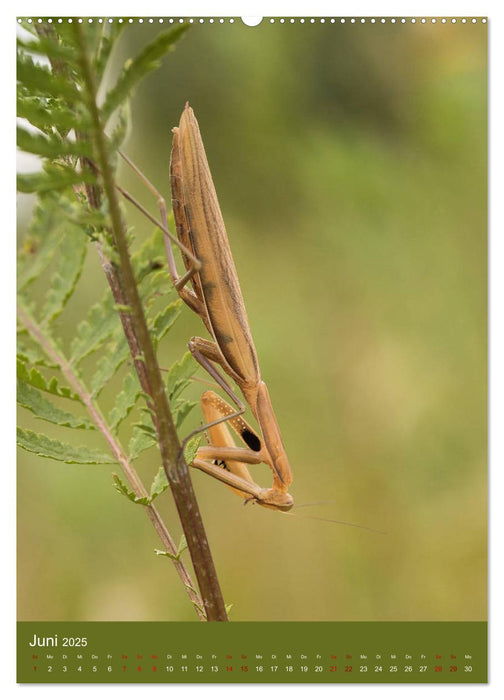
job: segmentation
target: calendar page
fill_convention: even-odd
[[[19,683],[486,683],[487,675],[487,19],[479,16],[146,17],[139,16],[21,17],[17,19],[18,139],[18,478],[17,678]]]

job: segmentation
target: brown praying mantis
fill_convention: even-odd
[[[203,393],[201,403],[206,425],[192,432],[182,443],[182,449],[192,436],[205,430],[209,431],[210,445],[199,448],[191,465],[221,481],[243,498],[269,508],[285,511],[292,509],[293,499],[288,492],[292,474],[266,384],[262,380],[242,295],[223,220],[198,125],[192,109],[186,104],[178,126],[173,129],[174,134],[170,168],[172,201],[177,237],[172,236],[168,228],[166,207],[163,197],[127,156],[120,154],[157,198],[162,222],[156,221],[143,206],[120,186],[119,191],[163,231],[170,276],[179,296],[202,320],[213,340],[194,337],[187,343],[191,354],[235,403],[237,410],[212,391]],[[273,472],[272,488],[262,488],[252,478],[246,465],[266,463]],[[259,425],[260,433],[256,432],[242,417],[245,407],[217,366],[236,382]],[[171,242],[180,248],[186,271],[182,277],[178,275]],[[242,440],[247,447],[236,447],[226,422]]]
[[[221,481],[246,500],[274,509],[289,510],[293,504],[293,497],[287,492],[293,478],[266,384],[262,381],[256,352],[225,227],[197,122],[192,109],[187,104],[182,114],[179,125],[172,130],[174,134],[170,170],[172,202],[178,240],[182,245],[182,256],[187,271],[183,277],[178,275],[169,238],[167,246],[169,271],[176,290],[187,305],[200,316],[213,340],[195,337],[190,340],[189,349],[194,358],[217,382],[237,406],[237,410],[212,391],[203,393],[201,403],[211,443],[199,449],[192,465]],[[273,472],[272,488],[261,488],[252,478],[246,465],[266,463]],[[260,433],[256,432],[242,417],[245,407],[217,366],[235,381],[259,425]],[[242,448],[235,445],[226,422],[247,446]],[[199,266],[194,265],[194,258],[200,262]],[[190,280],[192,289],[186,286]],[[184,250],[190,251],[190,258]]]
[[[177,238],[168,229],[165,201],[156,189],[125,155],[121,155],[143,180],[158,200],[170,276],[179,296],[202,320],[213,340],[193,336],[188,344],[191,354],[226,393],[236,406],[236,410],[213,391],[205,391],[200,399],[206,425],[192,432],[183,442],[183,447],[194,434],[206,430],[209,436],[209,445],[199,448],[191,465],[222,482],[247,502],[254,502],[264,507],[287,512],[293,507],[293,499],[288,490],[292,480],[292,474],[266,384],[261,378],[258,360],[228,239],[197,121],[191,108],[186,104],[178,126],[173,129],[174,134],[170,168],[172,202]],[[268,464],[273,474],[272,488],[263,488],[253,480],[247,465]],[[245,406],[218,368],[236,383],[259,425],[260,432],[255,431],[243,418]],[[171,242],[180,248],[185,268],[183,276],[178,275]],[[384,534],[382,531],[348,522],[316,517],[312,519],[342,524]],[[126,192],[120,188],[121,192],[158,226],[159,222]],[[246,447],[236,447],[228,425],[240,438]]]

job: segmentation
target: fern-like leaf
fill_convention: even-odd
[[[77,329],[77,333],[71,348],[71,360],[72,364],[81,362],[83,359],[102,346],[105,341],[115,332],[120,328],[120,323],[112,294],[107,289],[101,302],[91,307],[85,320],[80,323]]]
[[[60,441],[48,438],[46,435],[36,433],[30,430],[19,428],[17,430],[17,444],[27,451],[34,453],[39,456],[71,464],[95,465],[102,464],[110,464],[116,462],[111,455],[84,446],[76,447]]]
[[[43,323],[47,324],[53,321],[62,311],[66,303],[72,294],[79,279],[83,268],[88,241],[82,230],[70,225],[66,234],[59,248],[58,269],[51,281],[51,285],[48,291],[45,304],[41,314]]]
[[[32,41],[27,41],[21,38],[17,37],[17,46],[26,52],[40,55],[56,61],[64,61],[66,65],[72,65],[75,61],[75,49],[66,45],[56,39],[56,35],[48,39],[37,34],[37,39]]]
[[[87,158],[91,158],[93,154],[91,144],[82,140],[78,141],[64,140],[55,135],[45,135],[28,131],[19,126],[17,128],[17,143],[18,147],[26,152],[34,154],[42,157],[55,159],[70,156],[74,156]]]
[[[177,299],[160,312],[157,315],[153,321],[152,326],[152,331],[155,339],[158,343],[170,329],[173,325],[180,314],[182,301]]]
[[[168,295],[173,293],[173,287],[169,275],[165,269],[157,269],[154,265],[144,269],[144,276],[139,286],[139,290],[142,301],[146,307],[150,307],[156,300],[163,296]]]
[[[132,461],[138,458],[141,453],[157,444],[157,439],[155,435],[145,430],[145,426],[136,425],[133,430],[133,434],[128,446],[129,458]]]
[[[184,451],[184,459],[188,465],[192,464],[197,455],[197,451],[200,445],[202,439],[202,435],[195,435],[192,439],[188,441]]]
[[[55,406],[42,395],[40,391],[18,379],[17,384],[17,403],[30,411],[39,419],[58,425],[71,428],[92,430],[96,428],[93,423],[85,417],[77,416],[69,412],[62,410]]]
[[[124,378],[122,391],[118,395],[116,399],[115,404],[109,415],[109,423],[112,430],[116,432],[119,426],[122,422],[129,414],[134,407],[138,398],[142,393],[137,376],[130,371]]]
[[[116,473],[112,474],[114,482],[114,486],[117,492],[129,499],[133,503],[144,506],[149,505],[152,499],[146,496],[142,497],[137,496],[121,479]]]
[[[169,484],[163,467],[161,466],[158,470],[151,485],[150,493],[150,497],[151,501],[158,497],[160,495],[168,488],[169,488]]]
[[[191,411],[197,404],[195,402],[184,399],[176,399],[172,404],[172,413],[176,428],[179,429],[184,421]]]
[[[22,290],[41,275],[44,270],[51,262],[65,234],[61,212],[58,206],[58,198],[52,194],[44,197],[39,197],[37,202],[32,220],[30,224],[29,233],[18,255],[18,261],[17,280],[18,290]]]
[[[150,494],[150,500],[152,501],[170,487],[163,467],[161,466],[158,470],[151,485]],[[184,459],[189,466],[195,458],[201,442],[201,436],[197,435],[190,440],[186,446],[184,453]]]
[[[130,118],[130,112],[129,101],[125,101],[117,110],[115,122],[113,129],[109,136],[109,147],[112,152],[116,152],[121,146],[129,134]]]
[[[99,358],[97,363],[95,372],[91,378],[90,385],[93,396],[95,400],[103,389],[117,372],[122,365],[127,361],[130,356],[129,348],[125,336],[123,335],[116,340],[110,343],[106,346],[104,356]]]
[[[26,365],[37,365],[53,369],[57,369],[58,365],[54,362],[48,359],[38,344],[35,344],[27,333],[19,332],[17,335],[17,348],[16,355],[20,362]]]
[[[29,385],[35,388],[57,396],[81,402],[81,398],[69,388],[60,385],[56,377],[52,377],[48,380],[35,368],[29,369],[18,356],[17,363],[17,377]]]
[[[82,171],[78,171],[69,166],[58,164],[59,165],[46,164],[43,172],[20,174],[17,175],[17,190],[24,193],[37,193],[41,194],[63,190],[75,185],[88,184],[96,184],[96,178],[90,170]]]
[[[101,81],[113,48],[120,34],[126,25],[123,23],[114,22],[111,24],[103,24],[101,29],[93,62],[94,71],[98,81]]]
[[[188,549],[187,541],[183,533],[182,534],[178,545],[176,554],[173,554],[167,551],[156,549],[155,552],[157,556],[165,556],[172,560],[179,561],[184,551]]]
[[[157,67],[162,56],[172,48],[189,27],[189,25],[180,25],[166,32],[159,34],[154,41],[147,45],[137,57],[129,62],[120,75],[115,85],[107,94],[102,110],[104,120],[108,119],[119,105],[123,103],[129,96],[134,88],[143,77]]]
[[[169,400],[172,401],[177,398],[183,389],[187,387],[190,381],[190,378],[195,370],[195,362],[190,352],[186,352],[183,357],[169,368],[166,384]]]
[[[34,95],[39,95],[44,98],[50,96],[57,99],[61,98],[65,100],[67,104],[76,105],[82,100],[82,96],[74,82],[68,80],[63,76],[56,73],[52,72],[46,67],[34,62],[31,58],[22,52],[18,52],[17,69],[17,78],[20,83]]]
[[[69,109],[63,101],[50,98],[45,99],[40,96],[34,97],[26,91],[21,85],[17,97],[17,115],[19,119],[24,119],[44,133],[51,134],[56,130],[61,134],[66,133],[72,129],[76,131],[87,131],[90,126],[89,116],[83,111]]]
[[[166,265],[166,254],[164,244],[164,233],[158,228],[154,228],[151,234],[142,244],[140,248],[132,257],[132,264],[137,280],[142,281],[145,273],[149,273],[150,270],[162,268]]]

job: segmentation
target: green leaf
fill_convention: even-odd
[[[63,221],[58,203],[59,198],[51,195],[38,198],[28,235],[23,242],[23,246],[18,255],[17,286],[20,291],[33,281],[39,278],[43,271],[50,263],[59,247],[65,232]]]
[[[20,149],[26,152],[52,159],[62,158],[66,156],[74,156],[83,157],[91,159],[93,156],[92,148],[90,143],[82,140],[74,141],[67,139],[63,140],[57,136],[51,136],[30,132],[19,126],[17,128],[17,144]]]
[[[109,415],[109,422],[112,430],[116,432],[120,424],[129,414],[135,405],[138,398],[142,393],[137,376],[134,372],[129,372],[124,379],[122,391],[118,395],[116,399],[115,404]]]
[[[166,385],[169,401],[172,402],[189,383],[190,378],[193,374],[195,370],[195,362],[190,352],[186,352],[180,361],[175,362],[169,369]]]
[[[190,26],[186,24],[176,27],[166,32],[159,34],[154,41],[146,46],[137,57],[126,64],[115,85],[107,94],[102,110],[103,119],[106,121],[120,104],[130,95],[133,89],[144,76],[159,66],[160,60],[165,53],[172,49],[174,45]]]
[[[17,400],[18,404],[29,410],[36,416],[42,420],[69,428],[77,428],[83,430],[93,430],[96,428],[87,417],[77,416],[73,414],[56,407],[41,394],[41,392],[19,379],[17,381]]]
[[[80,229],[84,227],[88,229],[86,233],[95,233],[108,226],[109,220],[105,212],[100,209],[95,209],[90,207],[85,197],[81,194],[78,198],[70,200],[66,197],[61,197],[59,207],[63,218],[66,224],[69,222],[75,225]]]
[[[129,100],[118,108],[117,117],[113,129],[109,137],[109,147],[112,152],[117,151],[123,143],[129,134],[129,129],[131,120],[130,117],[130,109]]]
[[[196,402],[191,401],[183,399],[176,399],[174,403],[172,401],[171,408],[173,417],[177,430],[180,428],[183,422],[193,408],[197,405]]]
[[[150,491],[150,498],[153,500],[164,492],[169,487],[169,483],[167,479],[166,474],[163,467],[161,465],[152,483]],[[201,441],[201,436],[195,436],[188,444],[184,452],[184,457],[188,465],[190,465],[196,456],[197,450]]]
[[[202,439],[202,435],[195,435],[186,445],[184,451],[184,458],[187,465],[191,465],[195,458]]]
[[[82,97],[75,83],[65,76],[54,74],[46,67],[36,63],[28,56],[18,52],[17,69],[17,80],[31,93],[45,97],[49,95],[55,98],[62,98],[71,105],[81,103]]]
[[[145,275],[150,273],[159,267],[163,268],[166,264],[166,253],[164,245],[164,236],[161,230],[156,227],[148,238],[143,243],[140,248],[132,257],[132,263],[136,279],[141,281]]]
[[[107,346],[105,357],[100,357],[97,363],[97,368],[90,382],[90,387],[95,399],[130,355],[129,348],[125,337],[122,333],[118,340],[111,343]]]
[[[102,78],[110,56],[112,49],[116,42],[121,32],[126,25],[123,23],[113,22],[112,24],[106,23],[102,24],[102,29],[95,55],[94,66],[94,71],[98,81]]]
[[[186,538],[184,534],[182,534],[180,538],[177,550],[177,555],[180,559],[180,557],[184,551],[188,549]]]
[[[63,310],[66,303],[74,291],[83,269],[87,248],[88,240],[81,230],[74,226],[69,225],[67,233],[58,249],[58,268],[52,278],[51,282],[41,314],[43,324],[50,324]]]
[[[133,435],[128,445],[129,457],[131,461],[135,460],[141,453],[157,444],[157,439],[138,426],[135,426],[133,430]]]
[[[20,362],[26,365],[38,365],[52,369],[59,368],[59,365],[49,359],[38,345],[33,344],[29,335],[24,332],[18,332],[17,337],[17,346],[16,355]]]
[[[81,171],[77,171],[73,168],[61,165],[53,165],[47,164],[42,172],[23,174],[17,174],[17,190],[24,193],[46,193],[65,189],[71,186],[85,183],[96,184],[96,178],[89,170]]]
[[[70,110],[63,101],[52,98],[45,99],[39,95],[35,97],[29,94],[23,94],[26,92],[22,88],[18,91],[17,102],[17,117],[25,119],[35,127],[46,133],[52,133],[53,129],[57,129],[61,134],[67,134],[72,128],[76,131],[84,131],[89,130],[91,123],[88,113],[81,113],[77,110]]]
[[[55,440],[49,438],[45,435],[36,433],[29,430],[17,428],[17,442],[20,447],[39,456],[71,464],[109,464],[117,461],[110,456],[97,450],[90,449],[84,446],[77,447]]]
[[[77,47],[77,34],[76,27],[77,19],[75,16],[72,23],[64,22],[55,26],[56,31],[62,42],[72,47]],[[102,29],[102,24],[95,21],[92,23],[86,23],[83,28],[85,27],[86,43],[89,52],[92,53],[96,51],[96,44]]]
[[[158,556],[163,556],[175,561],[179,560],[177,556],[176,555],[164,550],[155,549],[154,551],[157,557]]]
[[[37,41],[26,41],[18,37],[17,42],[18,47],[23,49],[28,52],[38,54],[56,60],[64,61],[66,63],[74,63],[76,58],[75,48],[63,45],[56,36],[50,37],[38,37]]]
[[[85,417],[78,416],[58,408],[45,398],[38,390],[18,379],[17,382],[17,403],[29,410],[38,418],[50,422],[54,424],[77,429],[95,429],[94,425],[90,420]]]
[[[139,292],[144,306],[148,308],[153,302],[163,296],[173,292],[173,286],[167,270],[160,267],[156,260],[150,264],[145,266],[141,272],[142,278],[139,285]]]
[[[79,51],[78,44],[77,33],[76,28],[77,18],[74,18],[72,23],[64,22],[55,26],[58,35],[63,44],[71,47],[75,47],[76,57]],[[91,56],[96,52],[99,38],[102,32],[102,23],[98,23],[95,19],[94,23],[85,23],[85,37],[87,49]],[[77,70],[81,73],[80,64]]]
[[[52,377],[49,381],[35,368],[28,369],[26,365],[18,358],[17,361],[17,377],[26,383],[38,389],[57,396],[81,402],[80,397],[69,388],[60,386],[56,377]]]
[[[125,496],[131,501],[136,504],[144,506],[150,504],[151,500],[149,497],[138,497],[120,478],[115,472],[113,474],[114,485],[116,489],[120,494]]]
[[[152,501],[164,492],[168,487],[169,489],[169,484],[163,467],[161,466],[158,471],[152,483],[150,491],[150,497],[151,501]]]
[[[173,325],[180,314],[182,301],[177,299],[171,303],[163,310],[157,314],[152,324],[152,331],[156,340],[159,342]]]
[[[184,551],[188,549],[188,546],[184,534],[182,534],[177,549],[177,553],[175,554],[162,550],[155,549],[156,556],[164,556],[172,560],[179,561]]]
[[[97,304],[91,307],[86,318],[78,325],[76,335],[71,347],[71,362],[76,363],[80,362],[86,357],[96,350],[102,347],[104,342],[109,338],[121,327],[119,318],[115,308],[115,303],[112,295],[109,289],[107,289],[101,301]]]
[[[141,410],[143,416],[148,422],[144,422],[140,421],[134,424],[137,428],[145,433],[154,439],[157,439],[157,433],[155,429],[152,424],[151,412],[149,408],[145,408]]]

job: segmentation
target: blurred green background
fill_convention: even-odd
[[[137,92],[132,103],[132,132],[124,149],[168,198],[171,131],[188,99],[198,118],[225,220],[264,377],[267,381],[294,473],[292,491],[296,504],[319,503],[296,511],[299,518],[244,505],[227,488],[198,472],[193,478],[225,598],[234,620],[480,620],[486,618],[486,31],[485,25],[434,25],[268,24],[248,29],[237,19],[234,24],[196,24]],[[113,490],[110,467],[69,466],[19,453],[18,607],[20,620],[195,620],[195,615],[169,560],[153,555],[159,543],[145,514]],[[89,303],[99,298],[105,285],[96,255],[90,250],[80,290],[61,332],[68,337]],[[190,336],[205,333],[200,320],[187,309],[159,350],[163,366],[180,357]],[[117,59],[118,67],[163,28],[146,24],[125,29]],[[155,210],[155,203],[129,171],[121,169],[120,182]],[[181,533],[168,491],[158,503],[176,540]],[[309,515],[355,523],[386,531],[385,535],[314,519]],[[140,240],[152,230],[139,214],[128,210]],[[141,471],[147,483],[159,465],[145,459]],[[270,485],[269,469],[259,466],[255,472],[261,485]],[[184,425],[184,434],[200,420],[198,408]],[[191,393],[196,399],[203,387],[195,384]]]

